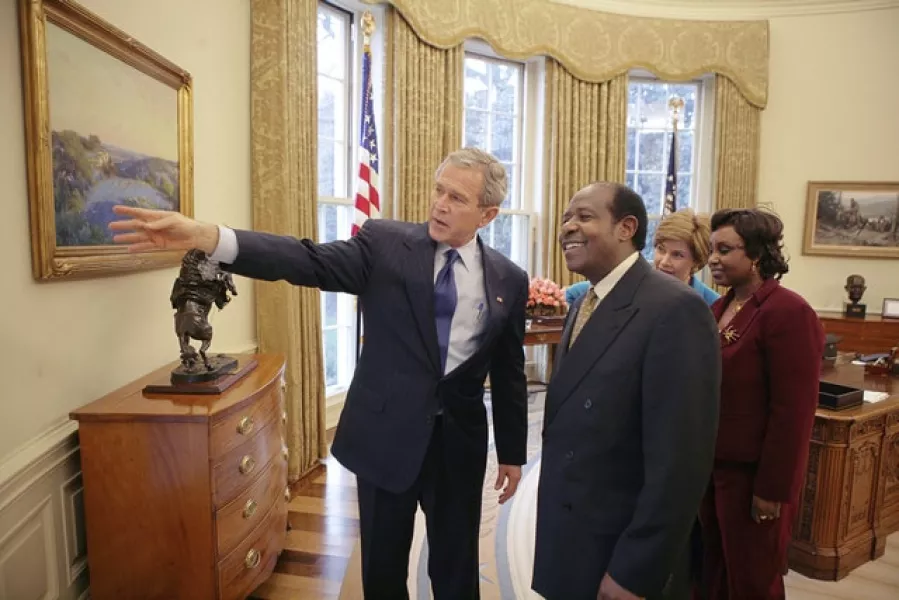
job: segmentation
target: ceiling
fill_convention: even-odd
[[[562,3],[615,13],[650,17],[729,20],[734,19],[761,19],[775,17],[856,12],[889,8],[899,8],[899,0],[550,0],[558,3]]]

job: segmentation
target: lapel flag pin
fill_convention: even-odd
[[[496,300],[498,303],[502,303],[503,302],[503,298],[499,296],[497,296]]]

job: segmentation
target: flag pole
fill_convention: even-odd
[[[371,41],[375,28],[375,22],[373,14],[369,11],[365,11],[362,18],[363,48],[363,56],[370,59],[371,51]],[[363,337],[362,324],[362,310],[358,295],[356,298],[356,322],[355,359],[357,363],[361,356],[361,350]],[[365,106],[368,100],[367,95],[370,91],[363,84],[362,96],[363,106],[362,110],[364,115],[365,111]],[[362,119],[361,127],[365,128],[365,118]],[[370,65],[369,67],[369,86],[371,78]]]
[[[672,140],[669,148],[668,165],[662,201],[663,199],[662,212],[663,216],[677,211],[677,168],[679,164],[678,158],[677,130],[679,113],[684,105],[684,99],[673,94],[668,101],[668,107],[672,114]]]

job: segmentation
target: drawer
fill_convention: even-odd
[[[286,461],[273,459],[250,487],[218,511],[215,516],[218,553],[219,558],[225,556],[258,525],[276,502],[286,498],[287,486],[287,468]]]
[[[257,587],[268,578],[286,541],[287,515],[287,501],[278,500],[256,529],[228,555],[218,563],[219,596],[221,600],[243,600]]]
[[[242,445],[235,447],[218,462],[213,464],[212,471],[213,494],[214,504],[218,509],[244,491],[256,481],[260,472],[264,470],[273,459],[286,462],[287,456],[287,449],[282,437],[280,424],[274,421]]]
[[[282,412],[280,387],[274,387],[260,399],[210,424],[210,456],[214,462],[237,446],[242,444],[257,434],[267,426],[279,419],[286,419],[286,413]]]

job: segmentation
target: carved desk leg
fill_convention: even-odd
[[[885,433],[883,437],[882,455],[877,507],[875,514],[875,538],[874,559],[878,558],[884,554],[887,536],[894,532],[899,530],[899,409],[886,416]]]

